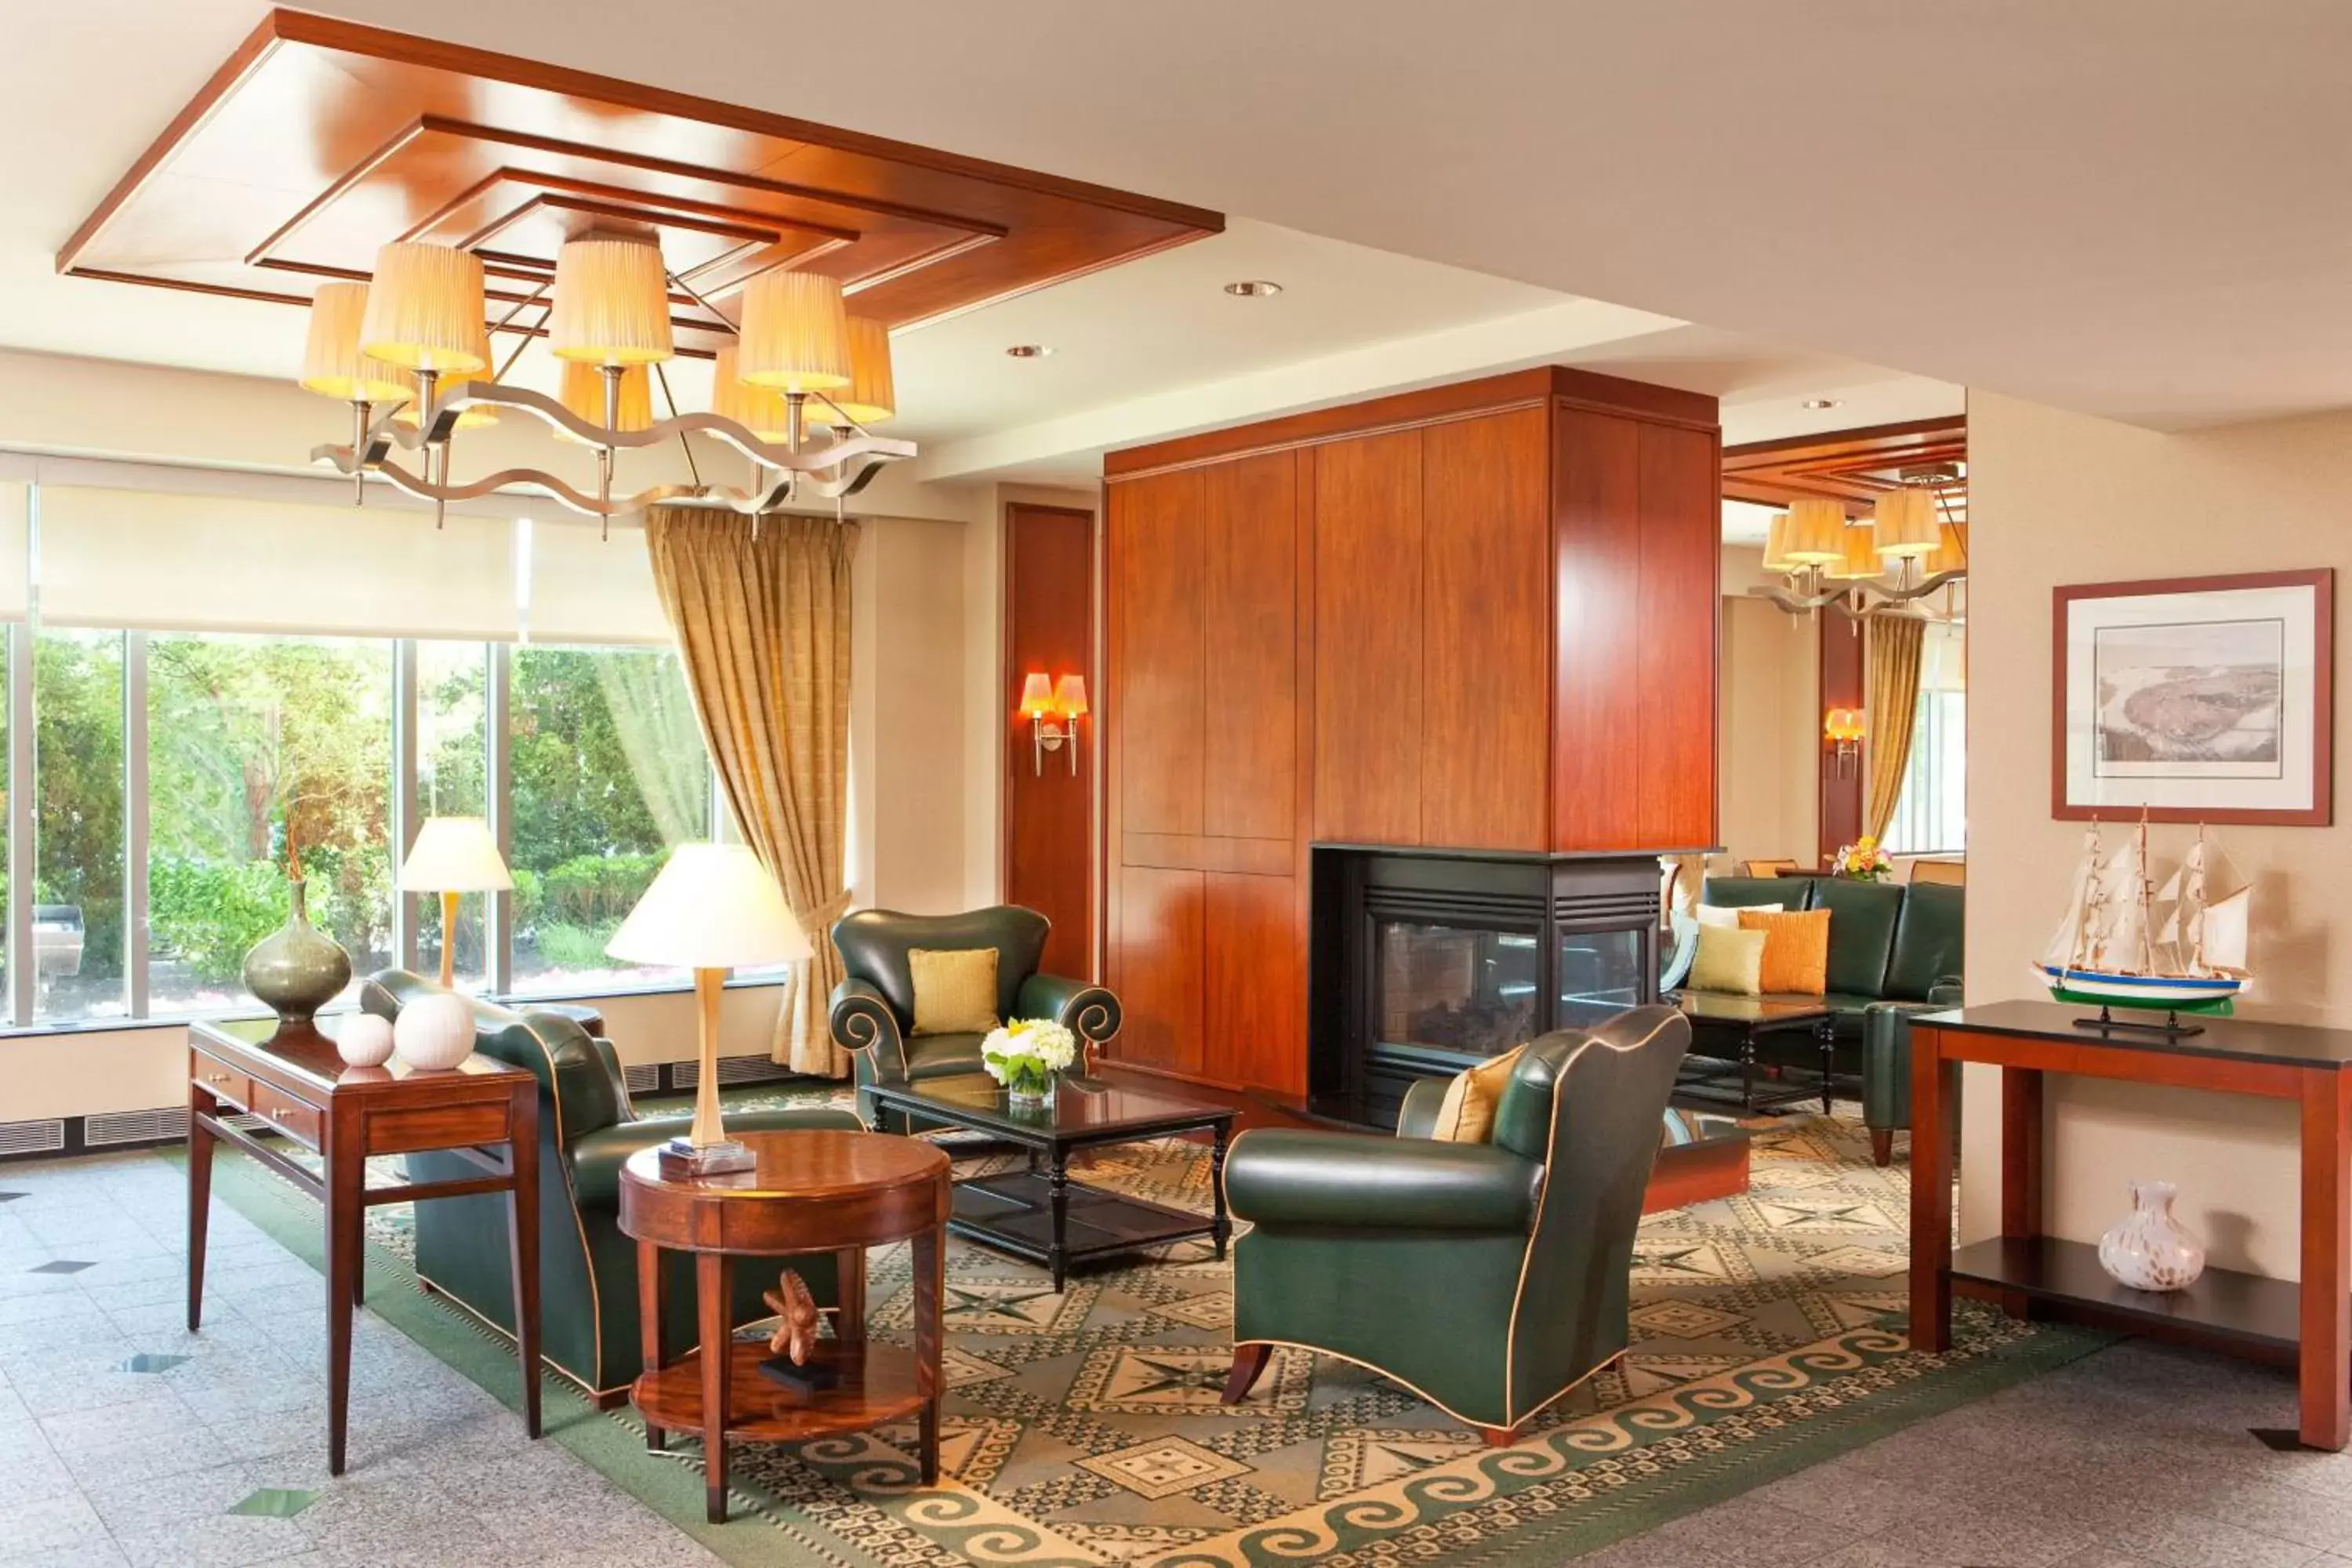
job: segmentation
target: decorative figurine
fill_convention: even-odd
[[[815,1394],[835,1386],[839,1372],[831,1363],[810,1364],[818,1342],[818,1331],[823,1314],[803,1279],[789,1268],[781,1272],[777,1289],[763,1293],[763,1301],[778,1314],[778,1325],[768,1346],[774,1354],[759,1364],[763,1376],[787,1389],[800,1394]]]

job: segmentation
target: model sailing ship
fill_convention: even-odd
[[[2069,910],[2034,969],[2058,999],[2089,1005],[2196,1012],[2223,1011],[2252,984],[2247,966],[2250,889],[2201,826],[2185,860],[2158,886],[2150,858],[2146,820],[2111,853],[2104,853],[2098,824],[2093,821],[2074,877]]]

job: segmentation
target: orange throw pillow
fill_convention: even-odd
[[[1743,909],[1738,918],[1741,930],[1762,931],[1766,935],[1759,983],[1762,993],[1818,995],[1825,994],[1831,910],[1769,913]]]

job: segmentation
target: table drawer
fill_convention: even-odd
[[[315,1151],[321,1147],[320,1113],[317,1109],[262,1080],[253,1081],[250,1109],[276,1129]]]
[[[194,1087],[240,1109],[253,1109],[253,1083],[248,1076],[214,1058],[199,1056],[194,1058],[193,1082]]]

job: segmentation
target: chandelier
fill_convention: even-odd
[[[1769,521],[1763,568],[1783,578],[1781,585],[1749,589],[1790,614],[1808,615],[1827,607],[1857,620],[1871,614],[1925,613],[1927,596],[1966,580],[1968,524],[1953,517],[1948,496],[1965,482],[1956,464],[1937,464],[1901,470],[1901,487],[1878,497],[1870,516],[1850,520],[1843,502],[1828,498],[1800,498]]]
[[[651,238],[593,234],[564,243],[552,275],[493,325],[487,321],[483,266],[475,253],[445,245],[400,240],[381,247],[372,282],[328,282],[313,299],[299,385],[351,405],[352,441],[314,447],[311,458],[353,477],[359,504],[370,473],[435,507],[437,526],[446,505],[515,488],[534,489],[604,523],[658,503],[704,505],[757,517],[805,496],[839,500],[859,492],[886,464],[916,456],[914,443],[876,437],[868,428],[896,412],[888,334],[881,321],[847,315],[839,280],[819,274],[778,269],[754,277],[743,291],[734,342],[718,351],[712,410],[680,412],[662,365],[674,356],[670,309],[674,291],[727,325],[727,318],[667,266]],[[457,434],[514,413],[540,418],[564,440],[593,448],[593,481],[581,485],[541,468],[509,468],[461,483],[450,477]],[[618,458],[677,439],[692,480],[615,493]],[[555,396],[504,382],[532,335],[545,335],[563,374]],[[745,484],[706,482],[688,436],[711,437],[749,461]],[[526,334],[502,365],[493,364],[492,333],[510,330]],[[528,328],[514,323],[535,306],[540,315]],[[656,386],[667,416],[653,416]]]

